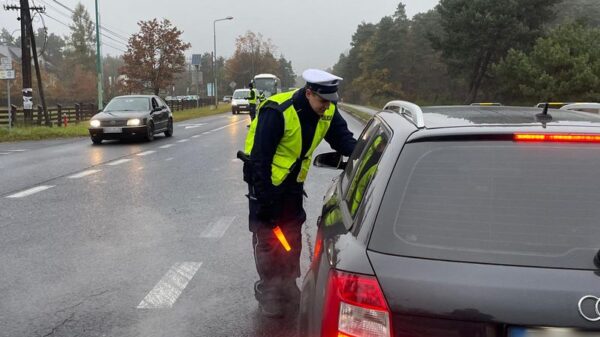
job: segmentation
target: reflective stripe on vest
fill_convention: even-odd
[[[335,105],[332,103],[318,122],[315,131],[312,143],[304,158],[300,158],[302,147],[302,137],[300,121],[297,112],[292,104],[282,112],[284,119],[284,134],[278,145],[272,162],[271,171],[271,179],[273,185],[278,186],[285,180],[292,169],[292,165],[301,159],[301,168],[297,178],[297,182],[303,182],[306,178],[311,162],[313,152],[325,136],[328,130],[335,111]],[[256,117],[252,122],[245,143],[245,153],[250,155],[253,147],[256,128],[260,109]],[[260,104],[261,109],[265,103],[270,101],[280,105],[291,99],[296,91],[291,91],[271,96]],[[267,113],[278,113],[272,109],[267,109]]]

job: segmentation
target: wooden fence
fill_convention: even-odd
[[[38,105],[32,112],[32,116],[25,116],[23,109],[11,104],[12,126],[19,125],[35,125],[62,126],[65,120],[69,123],[77,123],[88,120],[99,111],[94,103],[79,103],[74,105],[66,106],[59,104],[52,106],[48,106],[48,122],[42,107]],[[210,99],[201,99],[197,101],[167,101],[167,105],[170,107],[171,111],[177,111],[210,105],[213,101]],[[0,127],[8,127],[9,117],[8,107],[0,107]]]

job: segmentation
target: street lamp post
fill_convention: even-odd
[[[215,100],[215,108],[218,107],[218,100],[217,79],[217,65],[216,44],[216,22],[218,21],[231,20],[234,18],[231,16],[227,16],[229,17],[214,20],[213,25],[214,44],[213,59],[213,71],[214,81],[213,81]]]

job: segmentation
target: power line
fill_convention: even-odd
[[[70,26],[59,20],[45,13],[44,15],[49,18],[62,25],[68,28],[70,28]],[[102,42],[102,44],[112,48],[118,50],[122,52],[126,52],[126,50],[125,50],[120,47],[115,46],[106,42]],[[107,36],[102,35],[105,37]]]
[[[121,39],[125,41],[126,43],[128,40],[128,38],[122,35],[115,32],[104,25],[100,24],[99,26],[101,30],[108,32],[116,37]],[[64,8],[70,12],[70,13],[74,14],[75,11],[71,8],[64,4],[56,0],[53,0],[53,2]],[[46,1],[48,0],[40,0],[47,4],[48,6],[52,6]],[[87,20],[90,22],[95,26],[95,22],[91,21],[93,20]]]
[[[127,47],[127,43],[125,43],[119,40],[117,40],[105,34],[101,33],[101,37],[102,36],[119,44],[125,47]],[[63,12],[59,11],[58,11],[53,7],[49,7],[52,9],[63,16],[67,17],[67,18],[71,19],[72,18]],[[66,25],[68,28],[72,28],[70,26]],[[63,23],[62,21],[61,24]]]

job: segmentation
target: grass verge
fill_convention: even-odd
[[[67,127],[23,126],[18,126],[14,127],[9,130],[6,126],[0,127],[0,142],[8,142],[32,140],[56,139],[63,138],[84,137],[89,135],[88,130],[88,121],[77,124],[71,124]],[[217,114],[232,110],[230,104],[222,104],[216,109],[210,107],[206,107],[182,110],[173,112],[174,120],[176,122]]]

